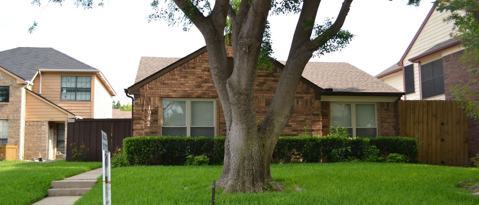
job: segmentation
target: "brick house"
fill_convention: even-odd
[[[66,151],[66,135],[67,131],[66,124],[69,120],[77,118],[112,118],[111,103],[115,92],[102,73],[98,70],[52,48],[41,48],[21,47],[0,52],[0,146],[13,145],[17,147],[17,159],[29,159],[40,158],[50,160],[63,158]]]
[[[181,59],[156,57],[143,57],[140,61],[135,83],[125,90],[126,94],[133,99],[133,111],[132,115],[134,136],[159,135],[194,136],[212,136],[225,135],[225,122],[217,93],[211,78],[208,63],[208,56],[205,46]],[[296,93],[296,99],[292,115],[283,131],[282,135],[296,135],[303,134],[324,135],[328,134],[331,127],[345,127],[353,136],[389,136],[398,135],[398,117],[397,102],[403,93],[373,77],[348,63],[334,63],[310,62],[306,67]],[[280,62],[274,61],[274,66],[270,71],[258,70],[255,85],[255,105],[258,121],[264,117],[268,105],[271,100],[283,66]]]
[[[389,68],[384,70],[375,77],[405,93],[404,100],[454,100],[453,91],[457,86],[467,86],[474,90],[479,90],[479,86],[478,75],[471,74],[468,67],[461,62],[461,57],[464,52],[464,48],[460,41],[452,37],[455,31],[453,22],[447,20],[451,13],[436,11],[436,5],[433,5],[414,37],[398,62]],[[472,156],[479,151],[479,123],[477,120],[469,119],[469,130],[468,135],[470,147],[468,155]]]

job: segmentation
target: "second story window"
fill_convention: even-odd
[[[91,93],[91,77],[87,76],[63,76],[61,80],[61,100],[80,101],[90,101]]]
[[[0,86],[0,102],[9,102],[9,86]]]
[[[421,66],[421,71],[422,93],[422,97],[425,98],[434,96],[442,94],[444,94],[444,85],[443,70],[442,61],[441,59],[422,65]]]

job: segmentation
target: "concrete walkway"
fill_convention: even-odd
[[[82,195],[90,190],[95,184],[97,180],[102,174],[102,169],[101,168],[93,170],[81,174],[70,177],[60,181],[52,181],[52,188],[48,190],[48,197],[45,198],[33,204],[34,205],[73,205]]]

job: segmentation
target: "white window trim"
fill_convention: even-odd
[[[6,124],[6,133],[5,138],[3,138],[3,135],[2,137],[1,133],[4,131],[0,130],[0,140],[1,139],[6,139],[7,141],[8,144],[8,135],[9,123],[8,119],[0,119],[0,121],[4,121]]]
[[[163,100],[176,101],[185,101],[186,117],[186,122],[185,122],[186,128],[186,136],[191,136],[191,128],[194,127],[199,127],[197,126],[191,126],[191,102],[194,101],[200,101],[213,102],[213,120],[214,136],[217,136],[217,132],[218,128],[217,123],[217,112],[216,101],[215,99],[195,98],[162,98],[161,101],[161,109],[163,109]],[[163,121],[162,119],[161,131],[163,136],[163,127],[169,128],[173,128],[178,127],[176,128],[181,128],[185,127],[185,126],[163,126]],[[164,110],[162,110],[162,115],[161,117],[163,118]]]
[[[377,106],[378,107],[376,102],[329,102],[332,104],[350,104],[351,106],[351,127],[344,127],[347,128],[351,128],[353,133],[352,136],[355,137],[356,137],[356,129],[359,128],[369,128],[367,127],[357,127],[356,124],[356,105],[362,105],[360,104],[370,105],[374,105],[375,115],[376,135],[375,137],[379,136],[378,114]],[[329,120],[330,124],[330,128],[333,128],[332,123],[332,107],[330,104],[330,115]]]

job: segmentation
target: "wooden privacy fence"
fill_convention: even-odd
[[[452,101],[403,101],[399,102],[400,136],[409,136],[417,138],[418,148],[418,160],[423,163],[453,165],[467,165],[468,161],[468,119],[459,103]]]
[[[131,119],[81,119],[74,122],[69,122],[67,129],[67,152],[66,159],[69,160],[94,161],[101,161],[101,130],[105,131],[108,135],[108,141],[110,152],[114,153],[122,147],[123,139],[132,135],[132,123]]]

